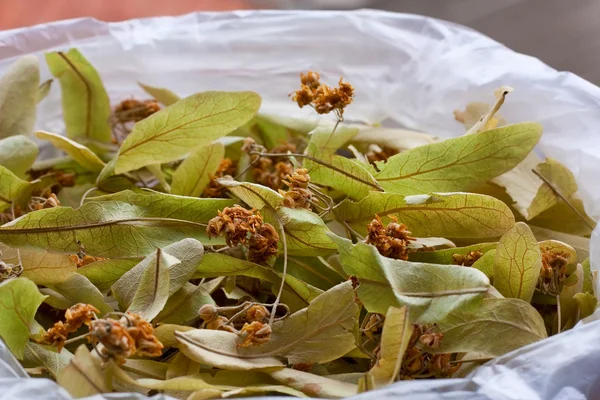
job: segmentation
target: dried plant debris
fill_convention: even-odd
[[[542,127],[535,123],[509,124],[498,114],[503,102],[510,101],[509,88],[499,89],[494,106],[474,102],[454,115],[467,128],[466,136],[440,141],[427,134],[343,122],[360,90],[340,78],[337,87],[327,86],[316,71],[300,74],[300,89],[289,95],[299,107],[310,107],[324,119],[316,126],[290,118],[258,115],[262,98],[255,92],[199,92],[183,99],[167,89],[141,85],[152,98],[110,98],[92,64],[76,50],[46,54],[46,63],[60,85],[46,85],[43,91],[61,90],[65,128],[60,132],[32,132],[40,75],[38,61],[29,56],[15,63],[0,86],[0,337],[30,373],[52,377],[75,397],[122,390],[161,391],[178,398],[222,398],[264,394],[340,398],[402,380],[451,378],[461,366],[476,366],[503,354],[568,329],[593,312],[598,304],[588,259],[588,237],[596,222],[585,214],[573,174],[555,159],[539,160],[532,152],[541,137]],[[55,159],[39,159],[33,133],[63,154]]]

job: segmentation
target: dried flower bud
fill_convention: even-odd
[[[393,221],[388,224],[387,229],[383,224],[379,216],[377,214],[374,220],[368,225],[368,234],[365,242],[376,247],[381,255],[391,258],[404,260],[408,260],[408,254],[409,250],[408,246],[410,242],[416,239],[410,235],[411,233],[404,224],[400,224],[392,217]]]
[[[265,321],[269,316],[270,318],[270,313],[265,306],[256,304],[250,307],[246,312],[245,318],[247,322],[252,322],[256,321],[261,322]]]
[[[320,83],[320,75],[318,72],[308,71],[306,75],[303,73],[301,73],[301,84],[307,86],[312,90],[316,90],[321,84]]]
[[[199,317],[205,321],[208,322],[215,320],[218,316],[218,311],[217,309],[214,305],[210,304],[204,304],[199,310]]]
[[[248,153],[254,149],[256,145],[256,141],[252,138],[251,137],[247,137],[243,140],[243,144],[241,148],[241,151],[245,153]]]
[[[91,322],[90,329],[91,336],[89,338],[91,342],[96,346],[100,342],[103,346],[98,350],[103,357],[112,359],[118,364],[123,364],[126,358],[130,357],[135,354],[136,350],[135,342],[126,328],[117,321],[110,319],[99,319]]]
[[[60,206],[60,202],[57,197],[55,193],[50,193],[48,198],[46,200],[42,205],[43,210],[44,209],[58,207]]]
[[[250,237],[248,244],[248,260],[260,264],[264,264],[271,257],[277,255],[278,251],[278,247],[279,235],[273,226],[267,223],[265,223],[258,228]]]
[[[567,276],[567,267],[569,259],[569,255],[565,252],[559,251],[553,251],[549,248],[542,249],[542,265],[538,281],[537,287],[542,293],[555,295],[561,292],[563,283]]]
[[[354,95],[354,87],[349,83],[345,82],[340,78],[337,88],[333,88],[319,82],[321,77],[318,73],[309,71],[306,75],[301,74],[301,88],[291,94],[292,98],[301,108],[307,105],[312,105],[318,114],[326,114],[334,111],[339,120],[343,120],[343,113],[346,106],[352,103]]]
[[[210,176],[210,180],[208,184],[204,189],[202,195],[203,197],[212,198],[217,198],[224,197],[227,188],[221,185],[216,180],[225,176],[231,176],[235,175],[237,169],[237,165],[229,158],[224,158],[221,162],[215,174]]]
[[[242,341],[236,346],[241,347],[246,347],[257,346],[269,342],[271,336],[272,330],[270,325],[257,321],[250,323],[251,324],[246,323],[239,334],[242,339]]]
[[[65,315],[67,325],[72,333],[73,332],[83,325],[90,325],[91,321],[96,318],[96,314],[100,312],[97,308],[89,304],[79,303],[66,310]]]
[[[383,162],[387,161],[390,157],[399,153],[397,149],[390,148],[385,146],[382,148],[375,145],[365,154],[369,163],[375,166],[377,162]]]
[[[419,341],[423,346],[434,349],[438,348],[441,344],[441,342],[443,338],[443,333],[425,333],[419,337]]]
[[[468,266],[472,266],[477,260],[483,256],[483,252],[479,250],[475,250],[477,251],[472,251],[465,255],[459,254],[452,254],[453,264],[455,265]]]

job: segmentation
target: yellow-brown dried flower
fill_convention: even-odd
[[[125,99],[114,108],[114,115],[117,120],[122,123],[129,122],[138,122],[161,110],[159,103],[156,100],[152,99],[141,101],[134,99]]]
[[[354,95],[354,88],[350,83],[344,82],[341,77],[336,88],[330,87],[320,82],[320,74],[310,71],[305,75],[301,73],[301,88],[291,94],[292,98],[301,108],[308,105],[314,107],[315,111],[320,114],[327,114],[333,111],[339,120],[343,120],[343,113],[346,106],[352,103]]]
[[[471,266],[479,259],[483,256],[483,252],[479,250],[475,250],[470,252],[465,255],[461,254],[452,254],[452,260],[454,265],[467,266]]]
[[[283,156],[267,157],[262,157],[255,163],[251,171],[253,179],[257,183],[275,190],[280,189],[286,176],[293,173],[294,167],[288,157],[281,155]],[[269,150],[269,153],[280,154],[286,154],[289,152],[295,152],[297,148],[294,144],[289,142],[274,147]],[[259,157],[257,154],[253,157]]]
[[[395,217],[389,217],[393,219],[385,228],[379,216],[377,214],[374,220],[369,224],[366,242],[376,247],[380,254],[386,257],[408,261],[408,256],[409,250],[408,246],[410,242],[416,240],[407,229],[406,225],[398,223]]]
[[[538,280],[538,289],[543,293],[555,295],[560,293],[563,283],[567,276],[567,267],[569,259],[568,253],[560,251],[553,251],[549,248],[542,249],[542,266]]]
[[[248,347],[257,346],[269,342],[271,337],[272,330],[270,325],[257,321],[254,321],[249,324],[247,322],[243,327],[239,334],[242,341],[236,345],[239,347]]]
[[[386,162],[390,157],[399,153],[399,150],[384,146],[382,148],[378,146],[370,150],[365,154],[369,163],[376,166],[376,163],[381,161]]]
[[[223,316],[216,316],[218,317],[214,319],[205,323],[204,328],[204,329],[215,330],[222,330],[234,333],[238,333],[234,327],[227,325],[228,320],[229,319]]]
[[[85,266],[94,262],[99,261],[108,260],[108,258],[91,256],[84,254],[79,255],[75,254],[71,255],[70,256],[71,260],[76,264],[78,269],[79,268]]]
[[[136,354],[141,356],[154,357],[160,356],[164,347],[162,343],[154,336],[154,330],[151,324],[139,315],[128,311],[121,319],[120,324],[126,327],[127,331],[134,341],[136,349]]]
[[[208,224],[207,231],[209,237],[215,237],[224,234],[225,236],[227,245],[231,247],[236,246],[241,243],[246,245],[249,235],[255,233],[259,227],[264,223],[259,213],[254,214],[254,210],[248,210],[236,205],[233,207],[227,207],[222,211],[218,211],[218,216],[211,219]]]
[[[99,343],[103,345],[97,350],[103,357],[112,359],[118,364],[123,364],[125,360],[136,353],[136,345],[134,340],[126,328],[118,321],[111,319],[99,319],[91,322],[89,340],[95,346]]]
[[[279,235],[273,226],[267,223],[265,223],[258,228],[250,237],[248,244],[248,260],[258,264],[264,264],[271,257],[277,255],[278,251],[278,247]]]
[[[56,322],[52,327],[47,330],[41,338],[41,342],[57,347],[57,349],[60,353],[69,334],[75,332],[83,325],[90,325],[93,319],[96,318],[96,314],[100,311],[92,305],[82,303],[78,303],[65,311],[65,322],[61,321]]]
[[[278,190],[284,197],[283,204],[285,207],[296,208],[304,208],[310,210],[311,206],[312,193],[308,188],[310,181],[310,177],[306,168],[297,168],[292,175],[287,175],[286,177],[287,181],[282,181],[289,187],[289,191]]]
[[[69,331],[67,327],[62,321],[58,321],[50,328],[45,332],[41,339],[41,343],[44,343],[56,347],[59,353],[61,351],[68,337]]]
[[[207,186],[203,189],[202,197],[211,198],[219,198],[223,197],[227,189],[227,188],[221,185],[216,180],[225,176],[231,176],[235,175],[237,169],[237,165],[229,158],[225,158],[221,161],[217,170],[214,174],[210,176],[210,180]]]
[[[253,304],[246,312],[245,317],[246,322],[255,322],[253,321],[263,322],[270,317],[270,313],[265,306],[257,304]]]

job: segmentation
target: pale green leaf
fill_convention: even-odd
[[[206,253],[192,278],[193,279],[241,275],[261,279],[272,283],[274,287],[279,288],[281,281],[281,277],[272,268],[261,265],[219,253]],[[323,292],[322,291],[292,276],[287,276],[285,281],[284,290],[300,299],[307,304]]]
[[[101,365],[102,363],[101,359],[91,354],[84,343],[77,348],[75,353],[75,357],[70,360],[69,364],[58,373],[57,379],[57,383],[63,388],[72,396],[76,398],[91,396],[96,394],[107,393],[111,392],[110,375],[103,370]]]
[[[439,353],[468,352],[478,352],[494,357],[507,353],[547,337],[546,329],[542,317],[528,302],[518,299],[485,299],[480,306],[472,308],[457,309],[450,313],[443,319],[437,321],[439,330],[444,334],[440,347],[430,351]]]
[[[43,250],[25,249],[17,250],[0,243],[0,251],[2,262],[18,265],[20,260],[23,271],[20,276],[31,279],[35,283],[39,285],[46,285],[61,282],[76,272],[77,268],[76,264],[68,255],[52,253]]]
[[[0,211],[13,201],[14,201],[32,184],[19,178],[8,169],[0,165]]]
[[[26,136],[20,135],[12,136],[0,140],[0,165],[6,168],[12,172],[18,177],[23,178],[26,172],[33,164],[38,154],[38,148],[36,144]]]
[[[437,142],[435,137],[425,133],[401,129],[365,126],[356,125],[359,131],[357,135],[352,138],[351,143],[365,153],[368,151],[368,146],[375,143],[381,147],[385,147],[401,151],[406,151],[421,146]],[[355,125],[349,125],[353,128]]]
[[[267,355],[263,356],[259,355],[245,358],[240,357],[239,348],[237,347],[238,335],[229,332],[199,329],[194,329],[186,332],[176,331],[174,334],[179,344],[179,349],[188,357],[198,362],[224,369],[237,370],[247,370],[278,367],[285,366],[277,358]],[[213,351],[218,348],[218,352]]]
[[[374,365],[367,373],[365,377],[367,385],[369,389],[376,389],[395,382],[400,372],[402,361],[414,329],[410,322],[408,310],[406,307],[398,308],[391,306],[388,310],[385,317],[385,322],[383,327],[379,353],[376,361]]]
[[[170,90],[165,88],[154,87],[138,82],[139,86],[150,95],[159,102],[166,106],[170,106],[180,100],[180,97]]]
[[[365,196],[372,190],[383,191],[383,189],[367,169],[355,160],[336,155],[330,155],[319,151],[317,144],[313,142],[308,145],[307,154],[312,158],[306,158],[303,163],[303,167],[308,169],[312,182],[333,188],[340,191],[354,199],[359,199]]]
[[[355,384],[338,381],[326,376],[321,376],[310,373],[287,368],[267,372],[271,377],[284,384],[301,391],[309,396],[319,398],[344,398],[353,396],[357,394],[359,388]]]
[[[164,346],[166,348],[176,347],[179,344],[175,336],[175,332],[184,332],[196,329],[195,327],[179,325],[169,324],[159,325],[155,330],[154,333],[156,337]]]
[[[78,138],[107,143],[111,138],[111,129],[109,123],[109,118],[111,114],[111,109],[109,99],[98,72],[77,49],[71,49],[67,52],[56,52],[46,53],[46,61],[53,76],[59,80],[61,88],[63,112],[67,135],[71,139]]]
[[[101,292],[106,293],[114,283],[118,281],[124,274],[138,264],[142,260],[136,259],[107,259],[93,262],[77,269],[77,273],[86,276]]]
[[[151,320],[161,311],[170,296],[176,293],[193,275],[201,261],[203,254],[203,245],[194,239],[188,238],[164,247],[148,256],[137,265],[123,275],[112,287],[112,291],[122,308],[128,308],[132,312],[141,312],[140,304],[144,304],[144,315],[146,319]],[[153,303],[152,312],[148,311]]]
[[[548,229],[573,235],[585,236],[589,236],[597,223],[587,215],[584,208],[583,202],[576,194],[569,198],[569,202],[574,208],[578,210],[579,214],[584,216],[583,220],[568,204],[563,201],[544,211],[529,221],[529,224]]]
[[[287,273],[309,284],[322,290],[326,290],[339,283],[347,278],[346,274],[341,274],[337,271],[324,264],[315,257],[301,257],[289,257],[287,267]],[[278,260],[274,267],[280,272],[282,271],[282,260]]]
[[[73,357],[73,354],[63,347],[59,354],[54,347],[46,346],[31,342],[27,342],[25,347],[24,356],[24,364],[30,364],[44,367],[53,377],[56,377],[60,370],[64,368],[68,364]]]
[[[166,163],[177,159],[194,149],[207,144],[231,132],[251,119],[260,107],[260,97],[254,92],[202,92],[183,99],[137,123],[122,145],[115,166],[115,172],[118,174],[141,168],[145,165]]]
[[[169,366],[166,362],[161,362],[153,360],[137,359],[127,359],[124,365],[120,365],[121,369],[139,376],[143,375],[147,377],[151,377],[157,379],[165,379]]]
[[[554,159],[546,158],[545,161],[537,165],[536,169],[547,181],[551,183],[554,188],[557,189],[562,196],[569,198],[577,192],[578,188],[574,175],[568,168]],[[533,201],[527,212],[526,218],[530,219],[536,216],[560,202],[562,199],[548,184],[543,183],[539,188]]]
[[[579,310],[579,318],[583,319],[593,314],[597,306],[598,302],[595,296],[588,292],[583,293],[578,293],[573,296],[573,299],[577,302]]]
[[[57,292],[69,301],[69,307],[78,303],[84,303],[94,305],[100,312],[100,316],[113,311],[112,307],[107,304],[102,294],[84,275],[74,274],[68,278],[61,282],[50,285],[48,287]]]
[[[73,254],[79,251],[78,241],[82,244],[89,255],[105,257],[133,257],[144,256],[159,248],[189,237],[205,241],[207,237],[204,224],[173,217],[162,217],[158,215],[167,215],[168,209],[155,204],[145,208],[117,201],[88,202],[75,211],[68,207],[59,207],[40,210],[25,215],[0,227],[0,241],[14,247],[30,247]],[[182,209],[177,205],[176,210],[190,214],[190,209]]]
[[[169,184],[166,179],[165,175],[160,164],[150,164],[152,165],[147,165],[146,168],[158,181],[158,182],[164,191],[169,192],[171,191],[171,188]]]
[[[53,81],[53,79],[48,79],[40,84],[38,88],[37,95],[37,102],[38,104],[45,99],[48,95],[51,89]]]
[[[476,251],[480,251],[484,254],[496,248],[497,243],[480,243],[468,246],[451,248],[433,251],[422,251],[411,253],[409,253],[409,261],[438,264],[453,264],[453,255],[457,254],[462,255],[466,255],[471,252]]]
[[[201,286],[197,286],[191,283],[187,283],[171,296],[160,313],[156,316],[155,321],[160,323],[177,324],[184,324],[198,317],[198,311],[203,304],[216,304],[209,293]]]
[[[538,279],[542,265],[541,256],[538,244],[529,227],[524,222],[518,222],[512,229],[502,236],[498,244],[496,252],[496,259],[494,269],[494,286],[504,297],[517,298],[530,302],[532,298]]]
[[[219,184],[225,187],[249,206],[258,210],[261,210],[265,209],[271,212],[283,203],[283,196],[277,192],[267,187],[258,184],[246,182],[241,182],[228,178],[223,178],[216,180]]]
[[[216,142],[198,149],[191,153],[181,164],[174,173],[172,178],[171,193],[178,195],[197,197],[201,195],[204,189],[208,184],[212,175],[216,172],[225,153],[225,149],[223,144]]]
[[[342,125],[338,125],[334,132],[333,130],[333,126],[317,126],[314,130],[309,133],[310,137],[310,143],[314,144],[318,153],[329,156],[336,153],[337,150],[342,147],[359,133],[359,129],[357,127],[353,127]]]
[[[30,135],[33,129],[36,115],[37,95],[40,78],[39,64],[37,56],[32,55],[28,55],[21,58],[11,65],[5,74],[0,80],[0,139],[16,135]]]
[[[73,159],[73,160],[86,169],[93,172],[101,172],[105,166],[104,162],[92,151],[85,146],[78,143],[77,142],[66,137],[58,134],[42,131],[37,131],[36,136],[37,138],[48,141],[55,147],[63,151]]]
[[[496,258],[496,249],[493,249],[483,254],[483,256],[474,263],[471,267],[479,270],[482,272],[491,280],[494,278],[494,274]],[[494,286],[490,288],[496,290]]]
[[[452,266],[410,262],[382,257],[373,246],[363,243],[352,244],[349,240],[338,237],[332,237],[338,245],[340,260],[346,273],[357,278],[360,284],[357,290],[358,295],[368,312],[385,314],[390,306],[400,307],[407,306],[413,321],[421,323],[433,323],[442,319],[449,313],[457,309],[478,303],[489,289],[489,280],[483,273],[475,269]]]
[[[358,305],[353,301],[354,295],[351,282],[346,282],[336,286],[320,295],[311,302],[308,307],[293,314],[284,320],[273,322],[271,341],[258,347],[241,348],[237,346],[240,339],[236,334],[220,331],[201,329],[175,334],[181,345],[180,349],[189,357],[199,362],[224,369],[243,369],[266,368],[275,356],[285,357],[290,364],[305,362],[314,362],[323,363],[334,360],[344,355],[355,347],[353,330],[357,320]]]
[[[546,240],[538,242],[538,244],[541,252],[549,251],[553,253],[561,253],[567,256],[567,264],[569,265],[577,263],[577,253],[573,247],[567,244],[557,240]]]
[[[277,211],[278,219],[283,223],[286,236],[288,250],[288,254],[292,255],[309,256],[326,256],[337,248],[335,244],[326,233],[330,232],[326,225],[318,215],[308,210],[302,209],[296,209],[285,207],[280,207]],[[282,250],[282,243],[280,239],[280,253]]]
[[[0,283],[0,337],[6,344],[11,352],[19,359],[23,358],[25,347],[30,335],[31,329],[37,309],[44,299],[44,296],[39,292],[35,283],[25,278],[15,278]]]
[[[336,215],[342,220],[350,224],[355,231],[366,233],[367,225],[374,219],[376,214],[380,216],[385,224],[391,222],[390,216],[398,217],[398,221],[407,225],[409,231],[415,236],[439,236],[453,238],[487,238],[500,236],[514,225],[514,216],[508,207],[502,202],[490,196],[467,193],[437,193],[407,196],[391,193],[370,192],[367,196],[356,202],[345,200],[335,210]]]
[[[132,282],[128,275],[131,271],[125,274],[113,287],[112,292],[120,303],[125,302],[119,290],[126,285],[125,290],[128,290],[133,287],[135,291],[131,297],[131,302],[126,310],[140,315],[145,319],[151,321],[163,308],[168,300],[170,287],[169,282],[169,270],[172,266],[180,263],[180,260],[158,249],[154,258],[154,263],[147,264],[141,275],[138,282]]]
[[[582,263],[583,277],[583,281],[582,292],[585,292],[593,294],[594,292],[593,288],[592,277],[591,266],[589,258],[586,258]]]
[[[542,127],[535,123],[521,123],[466,136],[446,140],[442,142],[419,147],[391,157],[381,166],[380,171],[374,178],[388,191],[407,195],[434,192],[454,192],[472,188],[508,171],[522,161],[535,146],[541,137]]]
[[[218,211],[234,205],[236,201],[229,199],[218,199],[206,198],[206,199],[166,194],[148,190],[141,190],[135,191],[128,190],[113,194],[96,197],[89,199],[91,201],[120,201],[144,208],[149,216],[158,217],[166,217],[190,221],[198,223],[206,223],[216,216]]]

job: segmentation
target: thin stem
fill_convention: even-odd
[[[557,306],[557,310],[558,328],[557,333],[561,333],[561,329],[562,321],[561,313],[560,296],[558,293],[556,296]]]
[[[251,161],[251,162],[246,168],[236,175],[233,179],[236,180],[240,178],[242,176],[256,164],[262,157],[259,155],[255,160]]]
[[[89,189],[82,195],[82,197],[80,203],[80,207],[84,205],[85,200],[89,194],[98,189],[97,187],[93,187]]]
[[[64,342],[65,345],[68,344],[81,340],[91,335],[91,332],[89,332],[87,333],[82,335],[69,339]]]
[[[353,229],[344,219],[342,222],[349,231],[353,234],[360,240],[364,240],[364,237]]]
[[[589,222],[587,218],[553,185],[549,180],[536,170],[532,168],[532,172],[536,175],[546,184],[550,187],[552,191],[564,201],[578,216],[591,230],[594,230],[595,226]]]
[[[450,364],[458,364],[474,362],[486,362],[494,359],[493,357],[489,357],[487,358],[483,358],[465,359],[449,361]]]
[[[369,186],[377,190],[378,191],[382,192],[385,190],[377,183],[370,182],[363,179],[355,176],[337,167],[319,159],[309,155],[294,153],[266,153],[252,152],[249,154],[258,154],[262,156],[271,157],[280,157],[284,156],[293,157],[304,158],[314,162],[327,168],[331,169],[359,182]]]
[[[249,304],[248,304],[230,318],[229,319],[225,325],[229,325],[239,317],[245,313],[251,306],[252,308],[252,303],[251,303]]]
[[[280,287],[278,293],[274,302],[271,309],[271,315],[269,319],[269,325],[272,325],[275,319],[275,315],[283,292],[285,284],[285,280],[287,273],[288,260],[287,249],[287,244],[284,226],[280,218],[275,211],[271,205],[265,202],[266,205],[273,209],[273,213],[278,222],[281,234],[283,244],[284,256],[283,264],[283,268]]]
[[[325,143],[321,148],[320,151],[323,151],[324,148],[326,148],[334,134],[342,119],[338,116],[338,118],[330,135]]]

